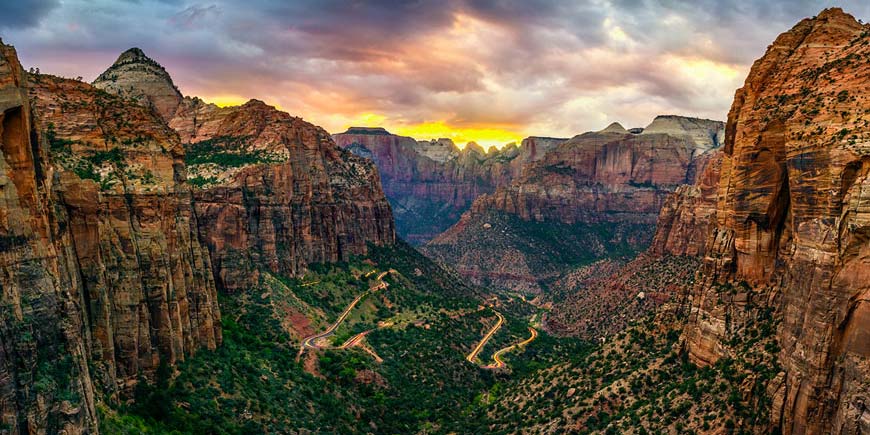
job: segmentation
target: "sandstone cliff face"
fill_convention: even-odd
[[[716,210],[719,180],[723,155],[721,151],[704,154],[697,162],[699,172],[693,183],[679,186],[674,192],[667,197],[660,211],[656,226],[656,232],[650,247],[650,252],[655,255],[669,254],[680,256],[702,256],[705,252],[707,236],[712,225],[712,218]]]
[[[182,101],[182,96],[169,75],[161,65],[147,57],[140,48],[131,48],[120,55],[114,64],[94,81],[93,85],[110,93],[134,99],[140,103],[154,108],[164,120],[169,121]]]
[[[151,110],[123,100],[80,82],[48,76],[24,76],[11,47],[0,45],[0,102],[2,109],[2,191],[2,293],[0,368],[0,418],[13,433],[96,433],[95,390],[114,400],[118,393],[128,396],[139,377],[150,377],[161,363],[173,364],[194,353],[199,346],[213,348],[220,342],[219,313],[207,250],[199,244],[189,188],[184,183],[183,149],[177,137]]]
[[[90,381],[87,350],[87,330],[83,325],[80,307],[82,292],[74,265],[57,243],[64,238],[63,229],[51,218],[52,206],[46,180],[50,168],[45,160],[46,154],[32,139],[33,126],[24,75],[13,48],[0,43],[0,172],[0,300],[0,422],[6,432],[36,434],[59,433],[80,434],[97,430],[93,387]]]
[[[693,181],[698,157],[718,146],[722,122],[663,116],[658,118],[640,134],[629,133],[623,129],[613,127],[597,132],[584,133],[558,146],[526,169],[522,176],[512,184],[476,201],[471,210],[475,214],[488,209],[497,209],[520,216],[524,220],[554,220],[566,223],[580,222],[623,221],[654,223],[666,197],[678,186]],[[686,124],[691,125],[692,129],[680,130],[676,127]],[[696,125],[706,126],[702,134],[696,131]],[[664,124],[669,125],[668,129],[658,127]]]
[[[195,192],[195,204],[201,233],[211,252],[214,270],[221,286],[229,290],[243,289],[257,282],[258,268],[263,267],[273,272],[293,276],[301,274],[310,263],[343,261],[356,254],[365,254],[368,244],[389,245],[396,241],[390,206],[384,196],[377,171],[372,163],[337,147],[328,133],[322,129],[256,100],[237,107],[220,108],[187,98],[170,124],[187,143],[187,159],[191,180],[200,186]]]
[[[870,211],[867,207],[870,191],[870,96],[870,28],[838,9],[829,9],[780,35],[764,56],[754,64],[744,86],[738,90],[729,115],[714,222],[706,247],[704,280],[694,289],[691,318],[683,336],[691,360],[706,365],[733,352],[726,344],[731,336],[739,333],[752,318],[752,306],[773,306],[781,320],[777,334],[782,375],[769,385],[773,422],[785,433],[808,434],[837,433],[865,433],[870,431],[870,274]]]
[[[219,312],[208,254],[196,235],[197,222],[193,212],[191,191],[186,184],[182,146],[177,136],[151,110],[106,93],[84,83],[48,76],[33,76],[29,84],[31,99],[41,133],[56,170],[51,179],[55,218],[69,234],[67,250],[73,256],[81,280],[85,317],[92,336],[90,355],[99,370],[100,384],[111,391],[117,386],[128,393],[138,376],[152,374],[161,362],[172,364],[193,353],[200,346],[214,348],[220,341]]]
[[[412,243],[424,243],[458,221],[459,217],[479,195],[493,192],[497,187],[506,185],[519,175],[526,164],[542,157],[546,152],[565,139],[547,138],[526,138],[520,147],[510,145],[501,150],[487,152],[474,143],[460,150],[448,139],[426,142],[391,134],[382,128],[355,128],[333,136],[337,144],[360,156],[372,159],[378,167],[385,192],[393,207],[399,235]]]

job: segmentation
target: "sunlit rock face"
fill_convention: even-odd
[[[499,150],[486,151],[476,143],[470,143],[460,150],[450,139],[423,141],[391,134],[381,127],[352,127],[346,132],[332,135],[337,144],[362,157],[371,159],[378,167],[385,192],[393,207],[399,236],[413,243],[423,243],[458,221],[460,216],[479,195],[492,192],[499,186],[507,185],[520,174],[526,164],[538,159],[565,139],[529,137],[518,148],[514,143]]]
[[[693,182],[719,145],[724,126],[722,122],[660,115],[642,132],[632,133],[615,123],[600,131],[581,134],[550,149],[537,160],[527,163],[522,172],[514,181],[478,198],[457,224],[429,242],[423,249],[429,254],[451,265],[472,279],[512,290],[542,292],[542,284],[579,265],[576,261],[592,261],[598,258],[643,250],[653,238],[653,228],[666,199],[678,186]],[[589,252],[589,256],[574,256],[555,269],[534,267],[539,262],[534,252],[515,243],[514,236],[522,231],[523,221],[559,227],[559,240],[549,238],[543,230],[537,251],[555,253],[566,250],[580,249]],[[512,224],[496,231],[483,227],[494,213],[515,216]],[[582,248],[560,245],[575,231],[583,231]],[[485,243],[479,239],[488,233]]]
[[[870,301],[870,196],[870,126],[868,122],[870,75],[870,28],[838,9],[829,9],[782,34],[753,66],[743,87],[737,91],[728,119],[712,228],[705,247],[704,281],[694,288],[691,320],[683,336],[690,359],[707,365],[734,352],[725,344],[752,316],[748,306],[770,306],[781,320],[777,335],[783,373],[771,386],[773,425],[780,425],[785,434],[867,433],[870,429]],[[722,288],[736,288],[736,292],[722,292]]]

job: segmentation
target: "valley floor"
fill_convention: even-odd
[[[679,315],[663,309],[655,323],[650,316],[603,344],[555,336],[537,329],[547,310],[528,303],[523,296],[487,293],[432,263],[409,246],[402,244],[392,248],[374,248],[370,256],[342,264],[317,266],[299,280],[264,274],[258,289],[222,296],[224,344],[215,351],[202,351],[173,371],[162,370],[156,385],[139,384],[135,405],[109,405],[108,399],[100,408],[105,433],[204,433],[227,434],[272,433],[632,433],[689,433],[713,426],[738,428],[764,421],[764,416],[752,414],[753,405],[742,402],[741,388],[747,383],[747,369],[770,361],[729,361],[703,370],[686,363],[678,345]],[[770,346],[770,326],[764,326],[750,346]],[[742,419],[734,420],[725,409],[733,408]]]

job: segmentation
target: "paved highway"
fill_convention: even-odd
[[[495,313],[498,318],[496,325],[490,330],[470,353],[466,357],[467,361],[472,362],[476,359],[478,355],[485,345],[504,323],[505,319],[501,313],[495,311]]]
[[[538,334],[537,330],[529,326],[529,330],[531,334],[530,338],[523,341],[501,349],[494,353],[493,356],[494,364],[486,366],[483,368],[493,369],[500,368],[505,365],[501,358],[502,355],[516,348],[522,347],[533,341],[537,338]]]
[[[383,277],[390,272],[386,271],[379,274],[376,279],[378,283],[356,297],[345,309],[333,324],[328,327],[325,331],[305,338],[302,342],[300,350],[300,355],[306,348],[315,349],[322,348],[316,344],[316,341],[332,335],[335,331],[346,318],[352,310],[365,296],[378,290],[384,289],[389,285],[382,281]],[[342,348],[346,347],[343,344]]]

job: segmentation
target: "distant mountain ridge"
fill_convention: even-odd
[[[686,117],[658,116],[640,133],[631,133],[615,123],[600,131],[583,133],[556,146],[526,166],[519,177],[489,193],[478,197],[457,224],[433,239],[423,248],[426,253],[468,275],[475,281],[506,289],[540,292],[541,286],[569,270],[571,261],[556,267],[538,268],[532,264],[544,264],[534,251],[519,247],[511,237],[522,229],[512,227],[526,221],[562,228],[580,226],[591,232],[587,237],[597,241],[584,249],[591,254],[582,261],[588,261],[614,254],[609,247],[621,245],[634,252],[644,250],[654,236],[652,229],[669,194],[683,184],[692,182],[706,156],[719,147],[725,123]],[[535,244],[543,252],[562,252],[571,248],[566,237],[542,239]],[[504,220],[494,215],[509,215],[511,224],[496,231],[486,226],[491,219]]]

